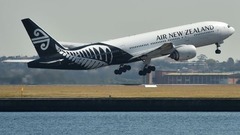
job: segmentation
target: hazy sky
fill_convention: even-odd
[[[230,57],[240,60],[240,48],[239,39],[240,35],[239,31],[240,27],[240,0],[177,0],[173,1],[165,0],[87,0],[33,0],[0,0],[0,56],[8,56],[23,55],[32,56],[37,54],[20,20],[27,17],[32,19],[53,37],[59,41],[79,42],[83,43],[101,41],[157,30],[196,22],[203,21],[220,21],[225,22],[234,27],[236,31],[234,35],[227,39],[221,48],[222,54],[217,56],[215,53],[216,46],[214,45],[208,47],[198,48],[197,55],[204,54],[209,58],[213,58],[223,62]]]

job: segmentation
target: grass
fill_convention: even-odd
[[[120,98],[146,98],[144,97],[153,98],[159,98],[163,97],[176,98],[240,98],[240,85],[160,85],[156,88],[146,88],[142,85],[136,86],[109,85],[97,86],[74,86],[55,85],[57,86],[52,85],[46,86],[48,85],[41,85],[31,86],[17,85],[1,86],[0,84],[0,98],[21,98],[19,97],[26,98],[99,98],[103,97]]]

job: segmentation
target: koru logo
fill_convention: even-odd
[[[50,40],[49,36],[40,29],[36,29],[36,31],[35,29],[33,33],[34,35],[36,37],[31,39],[34,45],[39,45],[40,43],[40,46],[41,50],[45,50],[44,51],[48,49],[50,41]]]

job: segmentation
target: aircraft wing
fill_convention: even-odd
[[[173,52],[174,48],[174,45],[171,43],[166,43],[161,46],[157,48],[155,48],[151,50],[150,50],[146,53],[142,54],[132,58],[131,60],[137,58],[143,59],[143,60],[147,58],[145,57],[151,58],[163,56],[167,55]]]
[[[172,43],[166,43],[164,44],[160,47],[147,53],[147,54],[144,55],[148,55],[146,56],[151,57],[160,56],[158,55],[162,56],[170,54],[174,49],[174,47]]]
[[[32,61],[36,59],[10,59],[2,61],[4,63],[27,63]]]

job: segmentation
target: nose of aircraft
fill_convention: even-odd
[[[223,22],[223,26],[222,24],[220,30],[221,28],[221,34],[223,37],[225,39],[232,35],[233,33],[234,35],[235,29],[233,27],[228,24],[224,23]]]
[[[235,31],[235,30],[232,26],[230,29],[232,30],[230,30],[231,32],[232,35]]]
[[[227,26],[226,28],[225,26],[225,34],[228,36],[232,36],[230,35],[234,34],[235,30],[232,26],[228,25]]]

